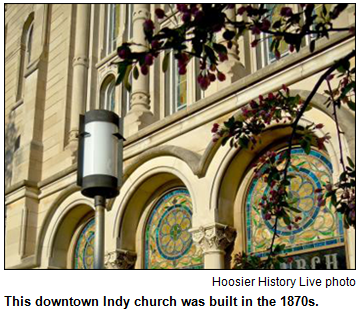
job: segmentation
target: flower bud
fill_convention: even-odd
[[[219,81],[224,81],[226,78],[225,74],[221,73],[223,72],[218,72],[217,77]]]
[[[155,11],[155,13],[157,17],[157,18],[162,19],[165,17],[165,13],[164,10],[160,9],[162,8],[157,8]]]
[[[149,32],[153,30],[155,27],[153,21],[151,19],[147,19],[147,21],[146,19],[143,25],[144,29],[145,32]]]

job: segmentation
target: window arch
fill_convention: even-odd
[[[33,30],[34,22],[32,22],[29,27],[28,32],[27,30],[26,45],[26,64],[29,64],[31,60],[32,45],[33,39]]]
[[[115,92],[116,88],[115,83],[115,78],[113,75],[109,75],[104,81],[101,88],[100,97],[100,108],[106,110],[115,111],[115,102],[116,104],[115,96]]]
[[[148,269],[160,269],[203,268],[203,263],[202,255],[196,249],[193,243],[191,234],[189,233],[192,223],[192,205],[189,193],[185,188],[178,188],[167,192],[161,197],[151,212],[145,227],[145,261],[144,267]]]
[[[324,266],[328,268],[338,268],[340,263],[345,264],[343,223],[341,217],[327,201],[325,208],[320,208],[317,201],[315,190],[332,181],[333,169],[328,157],[325,153],[312,149],[310,154],[306,154],[302,148],[294,148],[292,152],[292,162],[299,170],[289,169],[293,176],[288,191],[295,200],[299,213],[291,212],[291,218],[301,217],[297,227],[289,228],[282,220],[278,225],[277,229],[280,236],[276,238],[275,244],[285,244],[285,253],[294,255],[295,261],[294,268],[320,268]],[[246,252],[255,254],[261,257],[265,257],[272,241],[274,219],[266,220],[261,209],[262,196],[268,194],[269,188],[262,178],[254,175],[250,183],[246,196],[246,226]],[[340,260],[331,259],[326,265],[321,264],[319,256],[310,262],[306,262],[307,255],[326,249],[339,249],[330,255],[333,259],[335,255]],[[260,171],[266,171],[266,165]]]
[[[93,217],[84,227],[81,232],[76,242],[74,256],[74,269],[93,269],[94,261],[94,251],[95,229],[95,221]]]
[[[25,82],[25,73],[26,69],[30,63],[31,59],[33,44],[34,22],[34,15],[35,14],[31,13],[24,24],[21,39],[20,48],[19,71],[18,86],[16,98],[17,101],[23,99]]]

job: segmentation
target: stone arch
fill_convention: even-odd
[[[290,126],[281,126],[270,127],[262,136],[262,143],[257,146],[253,151],[241,149],[240,150],[232,149],[228,146],[217,150],[209,167],[209,172],[215,172],[211,193],[211,207],[216,207],[218,222],[227,225],[232,226],[236,229],[238,234],[234,246],[234,253],[243,251],[245,241],[244,236],[245,232],[243,228],[245,224],[244,207],[246,190],[251,177],[251,164],[265,151],[269,149],[278,149],[283,147],[292,130]],[[324,123],[325,127],[316,135],[322,136],[329,132],[332,138],[325,146],[328,155],[333,166],[333,174],[334,182],[338,178],[341,170],[339,162],[339,152],[337,140],[335,123],[331,115],[323,110],[319,110],[316,104],[313,109],[305,114],[300,122],[300,126],[305,126],[315,121]],[[343,137],[344,149],[345,155],[350,155],[349,148],[347,144],[347,138]],[[348,231],[346,234],[348,242],[353,240],[354,234]],[[354,249],[350,248],[349,255],[353,255]],[[349,117],[344,115],[343,118],[348,118],[348,124],[350,121]],[[215,171],[216,165],[218,167]]]
[[[156,157],[161,156],[171,156],[183,161],[187,164],[195,175],[198,175],[198,169],[200,160],[200,156],[196,153],[186,149],[179,147],[168,145],[157,147],[152,148],[147,151],[143,153],[128,164],[125,168],[123,178],[124,182],[137,168],[146,162]]]
[[[111,219],[114,225],[111,236],[108,240],[112,241],[114,250],[119,249],[137,252],[137,262],[136,267],[141,267],[142,257],[142,241],[146,221],[151,209],[155,203],[163,193],[171,189],[179,187],[185,187],[189,192],[193,203],[194,213],[196,212],[196,196],[195,179],[193,173],[188,165],[183,161],[171,156],[161,156],[147,161],[134,170],[125,182],[118,197],[113,206]]]
[[[93,211],[92,201],[82,196],[77,186],[70,186],[69,188],[63,191],[53,203],[47,213],[38,239],[37,250],[40,258],[39,262],[41,267],[52,268],[71,268],[71,263],[69,257],[69,251],[71,248],[71,243],[76,230],[82,225],[84,221],[94,214]]]
[[[355,156],[355,133],[353,129],[355,124],[355,118],[354,114],[344,107],[338,112],[339,125],[341,129],[344,133],[345,138],[349,147],[349,151],[352,158],[356,157]],[[197,170],[197,174],[199,177],[203,177],[206,175],[211,163],[218,151],[221,146],[220,142],[213,142],[211,141],[208,145],[204,153],[201,157]],[[324,105],[327,99],[326,97],[318,93],[316,93],[312,99],[311,103],[313,107],[327,115],[327,116],[333,120],[332,110]],[[300,95],[301,99],[304,100],[307,98],[310,92],[306,90],[292,90],[290,94],[293,96]],[[239,111],[234,115],[236,116],[241,113]],[[311,110],[310,113],[311,116]]]
[[[114,100],[114,106],[115,104],[115,92],[116,88],[115,83],[115,78],[116,76],[112,73],[107,74],[102,80],[100,85],[99,100],[99,108],[101,109],[105,109],[110,110],[110,109],[106,107],[110,105],[110,103],[106,103],[109,101],[109,96],[110,88],[113,94]],[[115,105],[114,108],[115,110]]]
[[[231,207],[234,202],[236,193],[244,175],[248,169],[252,161],[263,151],[277,145],[278,142],[284,142],[291,132],[291,128],[287,126],[283,127],[270,127],[264,134],[262,138],[262,143],[253,150],[241,150],[232,149],[228,146],[222,149],[218,149],[208,169],[212,168],[215,173],[216,171],[211,193],[211,207],[218,208],[218,214],[219,222],[229,225],[233,223],[232,215],[233,213]],[[325,121],[325,128],[319,132],[319,135],[329,132],[332,138],[326,146],[327,151],[334,167],[334,178],[339,172],[339,161],[337,144],[335,132],[335,124],[330,116],[315,108],[308,112],[300,122],[301,127],[307,125],[313,121],[311,117],[312,115],[316,121],[320,120]],[[348,152],[346,138],[344,138],[345,151]]]

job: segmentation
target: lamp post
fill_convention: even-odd
[[[124,139],[120,132],[121,126],[121,120],[118,115],[113,112],[105,110],[93,110],[85,113],[85,115],[80,115],[80,123],[78,155],[78,162],[77,183],[81,188],[81,193],[87,197],[93,198],[95,202],[95,234],[94,257],[94,269],[102,269],[104,266],[104,247],[105,215],[106,199],[113,198],[119,194],[122,174],[122,142]]]

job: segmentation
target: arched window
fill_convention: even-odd
[[[30,63],[31,59],[31,55],[33,43],[34,14],[32,13],[28,18],[24,25],[21,40],[19,66],[19,71],[18,86],[16,100],[18,101],[23,99],[25,80],[25,75],[26,69]]]
[[[29,64],[31,60],[32,43],[33,41],[33,27],[34,23],[32,22],[29,28],[27,33],[26,44],[26,64]]]
[[[148,269],[158,269],[203,268],[203,263],[202,255],[198,253],[194,244],[189,230],[192,224],[192,205],[189,193],[186,189],[179,188],[168,192],[161,197],[153,209],[147,221],[145,232],[145,261],[144,267]]]
[[[85,226],[76,242],[74,257],[74,269],[93,269],[94,255],[95,221],[93,217]]]
[[[319,207],[315,190],[332,181],[332,166],[327,155],[314,149],[307,155],[302,148],[297,148],[292,151],[292,163],[298,170],[290,169],[292,176],[290,186],[287,190],[295,201],[295,208],[301,212],[290,212],[291,220],[298,218],[298,227],[289,227],[281,220],[277,227],[277,232],[280,236],[275,239],[275,244],[285,244],[285,253],[294,255],[295,261],[293,265],[286,265],[295,268],[340,268],[345,262],[343,223],[341,217],[335,210],[328,201],[325,208]],[[261,209],[262,196],[269,194],[269,187],[262,177],[253,176],[246,197],[246,252],[255,254],[261,257],[265,257],[273,236],[274,219],[266,220]],[[266,171],[266,166],[262,167],[261,172]],[[326,251],[323,254],[319,253],[320,250]]]
[[[118,4],[107,4],[106,7],[106,54],[110,54],[112,52],[116,49],[116,41],[117,39],[120,20],[119,21],[120,11],[120,5]]]
[[[101,94],[100,92],[101,97],[101,101],[100,108],[107,110],[114,111],[115,111],[115,79],[113,75],[109,75],[105,80],[101,88]]]
[[[122,84],[121,90],[122,94],[121,101],[121,116],[124,117],[130,111],[131,105],[131,93],[126,89],[124,84]],[[130,84],[132,84],[132,76],[130,76],[129,79]]]

